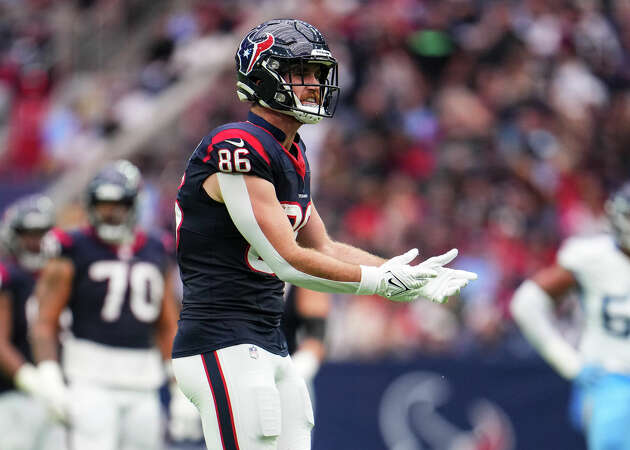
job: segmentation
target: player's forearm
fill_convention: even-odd
[[[578,353],[563,337],[553,324],[552,300],[550,296],[534,282],[528,280],[521,285],[515,293],[510,305],[510,309],[513,317],[520,327],[524,335],[533,346],[538,350],[542,357],[564,377],[570,379],[576,376],[582,366]]]
[[[13,378],[20,367],[24,364],[25,360],[24,358],[15,347],[8,342],[0,342],[0,372],[4,374],[9,378]]]
[[[162,325],[158,326],[156,338],[156,344],[159,350],[163,360],[168,361],[172,358],[172,345],[176,332],[176,326],[174,327],[170,325]]]
[[[307,249],[297,246],[294,250],[287,255],[286,260],[292,267],[299,271],[312,276],[343,282],[359,282],[361,279],[361,270],[359,265],[345,262],[334,257],[313,249]]]
[[[324,360],[326,353],[326,348],[325,344],[321,340],[313,338],[305,338],[300,344],[298,351],[308,351],[312,353],[320,362]]]
[[[33,328],[31,334],[31,345],[33,352],[33,356],[36,362],[39,362],[47,360],[58,360],[57,345],[57,332],[56,327],[42,323],[37,323]]]
[[[386,260],[356,247],[343,243],[335,241],[330,241],[320,250],[325,254],[341,261],[352,264],[360,264],[374,266],[379,266],[385,262]]]
[[[12,378],[17,370],[24,362],[23,356],[13,344],[11,338],[13,331],[13,323],[12,318],[13,314],[12,305],[12,301],[8,292],[2,291],[0,294],[0,372],[5,374]]]
[[[35,288],[35,296],[38,300],[39,310],[39,316],[30,333],[30,338],[34,357],[37,362],[48,360],[57,360],[58,330],[59,318],[69,299],[73,284],[74,270],[74,264],[66,258],[51,258],[44,268]]]

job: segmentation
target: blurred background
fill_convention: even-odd
[[[370,297],[334,297],[328,330],[329,360],[316,379],[317,449],[575,449],[584,446],[569,424],[566,405],[570,387],[541,362],[513,325],[507,307],[514,288],[533,272],[553,262],[558,245],[567,236],[604,230],[603,200],[630,172],[630,3],[624,0],[522,1],[449,0],[175,1],[153,0],[0,0],[0,210],[25,193],[48,192],[56,203],[62,228],[83,223],[82,194],[87,178],[106,162],[123,156],[140,165],[145,180],[140,222],[151,230],[174,231],[173,202],[188,157],[201,138],[220,123],[244,119],[248,105],[236,101],[234,55],[238,41],[252,26],[274,17],[296,17],[310,22],[322,31],[339,63],[342,98],[334,119],[301,129],[314,175],[314,199],[332,237],[389,257],[416,246],[425,257],[456,247],[461,251],[455,266],[478,272],[479,278],[445,306],[422,301],[402,306]],[[577,318],[568,299],[563,321],[567,335],[574,333]]]

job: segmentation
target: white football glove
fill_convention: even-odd
[[[435,302],[444,303],[448,297],[456,293],[470,281],[477,278],[476,274],[468,271],[451,269],[442,267],[451,262],[458,254],[458,249],[453,249],[441,255],[432,257],[417,265],[433,270],[437,273],[436,277],[428,279],[424,285],[416,289],[411,290],[392,297],[390,300],[402,302],[410,302],[421,296],[425,297]]]
[[[308,383],[312,382],[320,367],[320,362],[318,358],[311,350],[305,349],[300,349],[294,353],[291,357],[294,367],[301,377]]]
[[[429,281],[426,285],[419,289],[419,294],[434,302],[445,303],[449,297],[457,293],[471,281],[477,279],[476,273],[463,270],[459,270],[441,267],[437,269],[438,273],[437,277]]]
[[[170,436],[175,441],[182,441],[186,440],[197,441],[203,437],[200,415],[196,407],[180,390],[175,380],[169,382],[169,390],[171,397],[169,405],[169,414],[170,418],[168,426]]]
[[[406,253],[393,258],[387,261],[379,267],[361,265],[361,280],[357,295],[368,295],[375,294],[396,301],[402,301],[406,294],[425,285],[429,279],[438,275],[434,269],[422,264],[411,266],[408,263],[412,261],[418,254],[418,249],[412,249]]]
[[[63,423],[69,423],[69,391],[64,381],[60,365],[57,361],[49,360],[39,362],[37,369],[40,385],[37,389],[35,395],[43,400],[54,418]]]
[[[28,363],[24,363],[19,368],[14,377],[15,386],[19,389],[35,397],[38,396],[38,392],[40,388],[41,384],[38,369],[32,364]]]

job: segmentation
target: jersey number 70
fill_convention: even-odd
[[[122,261],[95,261],[89,268],[88,272],[91,279],[98,282],[107,281],[107,291],[101,312],[102,319],[106,322],[113,322],[119,319],[121,314],[126,292],[129,291],[130,311],[140,322],[154,322],[160,314],[164,290],[164,279],[158,268],[153,264],[145,262],[137,262],[132,264]]]

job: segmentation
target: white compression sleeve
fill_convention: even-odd
[[[322,292],[362,294],[375,292],[378,280],[374,281],[378,275],[378,268],[361,266],[362,274],[362,282],[346,282],[327,279],[310,275],[294,268],[280,255],[268,240],[259,226],[254,214],[243,175],[217,173],[221,193],[231,218],[238,230],[280,279],[298,286]]]
[[[541,355],[559,374],[568,379],[574,378],[580,370],[582,365],[577,350],[567,342],[553,324],[552,299],[540,286],[531,280],[527,280],[516,290],[510,305],[511,313],[523,332],[525,336]]]

